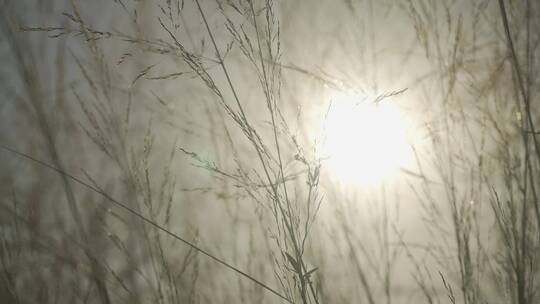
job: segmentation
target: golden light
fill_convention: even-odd
[[[372,99],[365,97],[340,95],[334,97],[323,122],[323,134],[319,152],[321,157],[325,160],[324,164],[327,169],[340,180],[346,183],[360,184],[364,185],[378,183],[396,174],[400,168],[407,165],[411,160],[412,152],[407,140],[407,131],[408,125],[401,111],[395,104],[395,100],[387,99],[376,103]]]

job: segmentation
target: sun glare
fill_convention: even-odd
[[[346,183],[363,184],[374,184],[391,177],[410,161],[412,152],[407,141],[407,124],[399,108],[395,105],[393,100],[385,100],[375,103],[371,98],[355,96],[336,96],[332,101],[323,122],[323,133],[320,150],[321,155],[327,168],[340,180]]]

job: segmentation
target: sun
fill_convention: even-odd
[[[396,100],[386,99],[375,103],[372,98],[359,96],[337,95],[333,99],[323,120],[322,135],[319,153],[327,169],[340,180],[347,183],[361,184],[365,185],[379,183],[396,175],[400,168],[407,165],[411,160],[412,152],[407,140],[407,133],[408,125],[401,111],[395,104]]]

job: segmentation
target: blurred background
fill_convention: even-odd
[[[537,140],[539,71],[540,5],[534,1],[436,0],[283,1],[273,0],[76,0],[18,1],[0,0],[0,277],[0,299],[5,303],[504,303],[532,304],[540,302],[540,210],[539,206],[540,146]]]

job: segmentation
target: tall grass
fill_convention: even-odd
[[[507,303],[530,304],[539,302],[538,270],[540,225],[537,190],[540,160],[535,102],[538,83],[537,65],[540,6],[533,1],[345,1],[309,3],[270,1],[110,1],[88,2],[74,0],[27,3],[0,1],[1,17],[2,95],[0,133],[2,172],[0,225],[2,229],[0,298],[8,303],[191,303],[230,302],[253,303]],[[374,102],[397,102],[415,122],[420,139],[412,143],[415,161],[392,181],[368,188],[343,186],[318,154],[319,139],[313,130],[324,117],[330,92],[371,95]],[[355,140],[354,129],[342,136]]]

